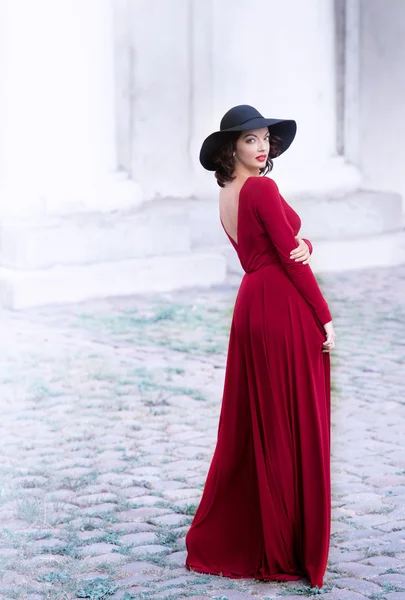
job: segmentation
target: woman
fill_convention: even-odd
[[[220,220],[237,253],[245,272],[237,295],[231,328],[217,442],[201,501],[186,537],[188,570],[237,578],[250,578],[285,581],[308,577],[312,587],[322,587],[329,549],[331,504],[330,485],[330,352],[334,347],[335,336],[330,312],[308,263],[309,252],[304,240],[297,246],[296,238],[301,224],[299,216],[281,196],[274,181],[264,176],[272,167],[272,160],[288,148],[295,137],[296,123],[291,120],[265,119],[253,106],[241,105],[228,110],[221,121],[220,130],[207,137],[200,151],[200,161],[204,168],[213,171],[221,188],[219,202]]]

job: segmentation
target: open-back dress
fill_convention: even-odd
[[[237,242],[230,238],[245,272],[237,294],[231,327],[217,441],[201,500],[186,538],[187,554],[186,567],[190,570],[236,578],[250,578],[285,581],[308,577],[312,586],[322,586],[329,551],[331,510],[330,473],[330,356],[321,349],[326,338],[323,325],[333,319],[310,266],[290,259],[290,251],[298,245],[295,239],[301,225],[300,217],[281,196],[275,183],[271,178],[251,176],[245,181],[239,193]]]

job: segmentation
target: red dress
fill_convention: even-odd
[[[231,327],[217,442],[200,503],[186,538],[187,553],[186,567],[190,570],[236,578],[250,578],[287,581],[307,576],[313,586],[322,587],[329,549],[331,512],[330,471],[330,356],[321,349],[326,338],[323,325],[331,320],[331,314],[310,267],[289,258],[291,250],[298,245],[295,239],[301,224],[299,216],[282,198],[274,181],[266,177],[249,177],[240,189],[237,234],[238,244],[232,241],[245,272],[236,299]]]

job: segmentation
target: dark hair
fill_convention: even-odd
[[[234,180],[233,172],[235,167],[233,153],[236,149],[236,142],[241,134],[240,130],[235,132],[230,132],[226,140],[214,156],[214,162],[218,164],[218,168],[215,172],[215,176],[218,184],[221,187],[225,187],[225,184]],[[270,145],[269,156],[267,157],[266,164],[260,171],[260,175],[265,175],[273,169],[273,161],[270,156],[274,157],[281,153],[283,145],[283,139],[278,136],[270,136]]]

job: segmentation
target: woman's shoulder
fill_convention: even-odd
[[[278,187],[276,183],[273,179],[266,176],[250,176],[246,181],[247,186],[251,191],[258,190],[266,191],[268,193],[275,192],[279,192]]]

